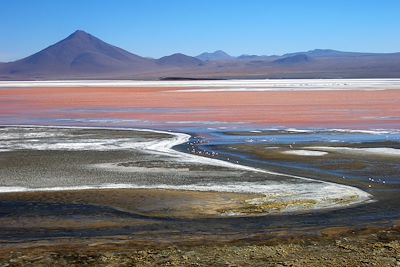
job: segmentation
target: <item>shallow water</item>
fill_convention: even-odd
[[[292,149],[287,145],[298,147],[318,145],[327,145],[338,146],[337,141],[332,144],[331,140],[342,140],[339,145],[357,147],[387,147],[398,148],[398,133],[363,133],[321,131],[302,133],[281,130],[277,133],[273,131],[255,132],[230,133],[226,131],[213,131],[208,129],[190,140],[188,144],[179,146],[179,150],[210,157],[207,153],[217,152],[214,158],[284,173],[357,187],[373,195],[374,202],[338,210],[312,211],[302,214],[264,216],[251,218],[232,218],[185,220],[171,220],[159,219],[163,224],[154,229],[167,228],[171,231],[183,231],[193,234],[201,232],[218,234],[237,233],[247,235],[261,232],[266,233],[283,230],[294,231],[303,227],[354,226],[387,225],[400,218],[398,176],[399,160],[395,157],[383,157],[329,153],[329,158],[317,157],[286,156],[279,152]],[[265,184],[268,190],[272,190],[271,184],[266,183],[266,176],[257,174],[239,172],[218,167],[205,168],[178,163],[174,172],[160,177],[159,173],[137,172],[134,181],[130,172],[97,171],[92,168],[75,169],[78,160],[82,165],[87,161],[94,163],[127,162],[127,158],[132,158],[132,151],[117,152],[131,146],[126,133],[99,131],[92,133],[88,130],[78,134],[72,130],[50,129],[39,131],[18,128],[18,130],[3,129],[2,134],[3,149],[13,150],[14,157],[22,160],[13,163],[18,170],[9,166],[2,156],[2,185],[28,187],[74,186],[78,184],[121,183],[133,182],[145,186],[160,184],[168,185],[179,189],[187,189],[195,182],[198,186],[195,190],[209,190],[218,186],[229,191],[235,190],[233,185],[243,188],[258,190]],[[100,218],[85,212],[89,209],[99,209],[88,205],[59,204],[62,210],[55,210],[50,203],[32,203],[3,201],[2,219],[17,216],[30,216],[41,217],[43,212],[49,216],[61,217],[78,216],[79,218],[87,216],[88,221]],[[117,227],[107,231],[89,230],[81,231],[80,235],[93,235],[124,234],[130,231],[144,231],[145,227],[140,227],[121,229]],[[294,183],[290,190],[299,191],[303,182],[296,184],[296,180],[286,177],[269,175],[267,180],[278,182],[282,185],[288,182]],[[167,163],[156,163],[153,158],[137,153],[133,164],[145,162],[163,166]],[[362,169],[352,168],[340,169],[344,162],[362,162],[367,165]],[[385,184],[378,178],[371,182],[371,168],[376,168],[380,176],[384,177]],[[7,229],[8,237],[16,238],[20,229]],[[119,214],[110,216],[110,212],[101,212],[100,220],[107,220]],[[59,231],[50,231],[43,235],[68,235]],[[276,139],[267,144],[262,140],[272,136]],[[53,171],[46,165],[51,161],[56,162]],[[336,167],[326,169],[326,163],[334,162]],[[15,208],[21,212],[15,215],[8,209]],[[36,207],[25,215],[23,211],[29,207]],[[137,137],[136,141],[143,141],[150,136]],[[84,162],[80,154],[82,149],[86,150]],[[161,138],[162,134],[153,134],[150,138]],[[62,153],[56,152],[67,148],[72,151]],[[191,176],[185,171],[188,166],[191,170]],[[254,142],[245,142],[250,138],[256,138]],[[60,139],[65,141],[65,145],[60,145]],[[367,141],[359,142],[360,136]],[[31,165],[40,162],[43,166]],[[184,169],[184,174],[179,172],[179,168]],[[317,138],[321,132],[324,138]],[[265,147],[272,147],[273,153]],[[61,179],[54,179],[54,173]],[[75,148],[71,143],[79,144]],[[29,155],[33,158],[23,158]],[[26,138],[23,142],[21,136]],[[256,184],[245,184],[251,182]],[[67,210],[67,214],[62,213]]]
[[[238,159],[245,164],[261,166],[276,171],[305,176],[314,178],[357,187],[373,195],[376,202],[358,206],[354,208],[338,210],[319,214],[300,216],[299,224],[312,225],[317,222],[323,225],[335,225],[345,226],[357,224],[384,224],[400,219],[400,208],[398,204],[400,200],[400,155],[396,152],[400,151],[399,131],[382,130],[365,133],[356,131],[312,129],[301,129],[309,132],[298,132],[281,130],[256,132],[252,129],[239,132],[220,132],[210,134],[212,141],[202,147],[206,149],[211,149],[220,153],[221,157],[228,157],[232,160]],[[312,151],[323,151],[328,153],[319,156],[285,155],[286,151],[295,151],[301,149]],[[334,147],[335,149],[320,149],[321,144],[327,147]],[[371,148],[373,152],[378,149],[379,153],[370,153]],[[287,223],[283,218],[283,226]],[[347,149],[337,149],[343,146]],[[354,149],[357,153],[351,153]]]
[[[170,147],[185,141],[190,137],[181,133],[173,137],[161,132],[114,131],[97,129],[51,128],[17,128],[7,127],[0,129],[0,135],[4,139],[0,144],[3,149],[0,190],[4,192],[72,190],[96,188],[157,188],[181,190],[235,192],[240,193],[265,194],[271,200],[278,202],[297,201],[317,201],[310,209],[317,209],[341,206],[335,199],[343,198],[349,200],[348,205],[369,200],[369,195],[357,189],[310,179],[306,177],[271,172],[266,169],[253,168],[234,162],[219,160],[213,153],[203,155],[200,151],[185,153],[174,151]],[[96,160],[95,153],[121,152],[130,154],[129,159],[121,160],[113,159],[109,162]],[[79,159],[79,152],[85,152],[90,159],[74,160],[73,155]],[[186,150],[199,142],[189,140]],[[309,209],[291,205],[288,210]],[[329,199],[324,195],[328,190],[333,195]],[[18,162],[18,158],[27,157],[28,159]],[[66,157],[68,151],[76,153]],[[52,151],[65,153],[60,156]],[[52,157],[46,156],[53,153]]]

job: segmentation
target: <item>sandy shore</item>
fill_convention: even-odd
[[[346,228],[332,228],[323,230],[320,237],[300,237],[292,238],[284,236],[266,239],[255,239],[251,241],[239,241],[226,243],[222,238],[206,241],[198,237],[194,239],[183,242],[172,244],[132,241],[125,237],[119,237],[112,240],[103,238],[87,240],[78,239],[60,240],[53,242],[44,241],[27,244],[16,244],[10,247],[0,248],[0,263],[4,266],[25,266],[29,265],[38,266],[52,265],[63,266],[173,266],[307,266],[315,267],[324,266],[400,266],[400,230],[397,226],[387,230],[371,229],[356,232]]]

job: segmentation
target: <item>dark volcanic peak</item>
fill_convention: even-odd
[[[84,39],[97,38],[88,33],[82,30],[77,30],[71,34],[66,38],[63,40],[76,39]]]
[[[126,62],[137,59],[143,59],[140,57],[124,50],[106,43],[99,39],[81,30],[78,30],[63,40],[27,58],[28,61],[31,60],[35,61],[40,60],[56,60],[60,63],[72,63],[77,58],[86,54],[101,54],[116,60]]]
[[[14,76],[17,75],[42,77],[50,74],[54,74],[62,76],[80,75],[115,72],[130,69],[134,69],[138,70],[148,68],[155,64],[152,61],[130,53],[122,49],[106,43],[99,39],[83,31],[79,30],[59,42],[44,49],[37,53],[23,59],[9,63],[3,68],[2,74]]]
[[[200,60],[194,57],[188,56],[184,54],[180,53],[176,53],[171,55],[163,57],[157,60],[156,62],[161,65],[165,66],[184,67],[199,66],[203,64],[204,63]]]
[[[223,61],[230,60],[234,59],[234,58],[225,52],[221,50],[218,50],[214,52],[205,52],[195,57],[203,61]]]
[[[296,54],[298,55],[289,56],[281,58],[278,59],[273,61],[273,63],[280,64],[288,65],[295,64],[306,63],[311,61],[311,59],[308,55],[304,54]]]

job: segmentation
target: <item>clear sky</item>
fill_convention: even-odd
[[[375,52],[400,52],[400,0],[0,0],[0,61],[9,61],[29,55],[65,37],[78,29],[84,30],[110,43],[142,56],[159,57],[177,52],[193,55],[206,51],[221,49],[233,55],[248,54],[281,54],[289,52],[310,50],[316,48],[327,48],[350,51]]]

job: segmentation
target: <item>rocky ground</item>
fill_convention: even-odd
[[[96,242],[89,243],[59,242],[51,244],[27,244],[9,247],[0,249],[0,267],[13,266],[319,266],[400,266],[400,229],[391,229],[372,233],[370,232],[358,233],[350,232],[340,236],[333,237],[327,232],[321,237],[317,239],[302,238],[287,240],[263,242],[258,241],[254,242],[235,242],[216,244],[171,244],[163,245],[130,242],[114,242],[110,243]]]

